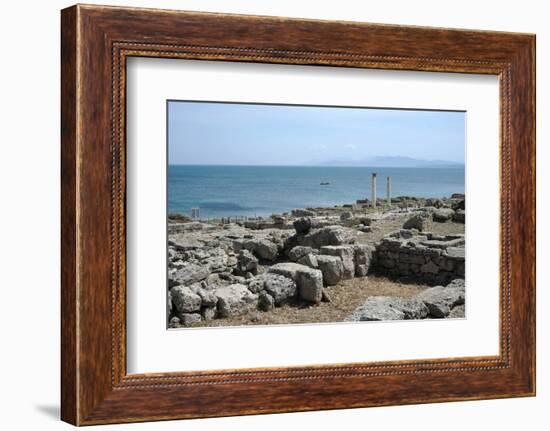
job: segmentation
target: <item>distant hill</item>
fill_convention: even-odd
[[[319,165],[324,166],[360,167],[362,166],[375,167],[400,167],[421,168],[464,167],[464,164],[456,162],[443,160],[432,160],[418,159],[409,157],[389,156],[381,156],[358,160],[350,160],[344,159],[327,161],[319,163]]]

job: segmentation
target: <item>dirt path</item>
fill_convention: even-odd
[[[289,304],[267,312],[255,311],[244,315],[214,320],[193,325],[195,327],[243,326],[258,325],[341,322],[370,296],[383,296],[412,297],[429,286],[416,284],[404,284],[384,277],[374,276],[344,280],[336,286],[326,288],[331,299],[330,303],[323,302],[318,305],[310,306],[300,306],[296,304]]]

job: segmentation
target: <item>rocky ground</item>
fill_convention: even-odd
[[[170,216],[168,227],[168,272],[169,288],[167,306],[170,327],[283,324],[346,321],[464,317],[464,195],[454,195],[447,199],[396,198],[389,207],[381,201],[373,209],[368,202],[331,208],[296,209],[289,214],[275,215],[267,219],[190,221],[184,216]]]

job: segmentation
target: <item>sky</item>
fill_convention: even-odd
[[[358,161],[375,157],[409,157],[426,160],[441,160],[464,163],[465,127],[465,112],[398,110],[361,108],[317,107],[294,105],[269,105],[173,101],[168,101],[168,114],[169,164],[230,165],[317,165],[341,160]]]

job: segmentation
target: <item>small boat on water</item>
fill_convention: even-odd
[[[324,186],[325,185],[330,185],[330,182],[321,182],[320,185]]]

